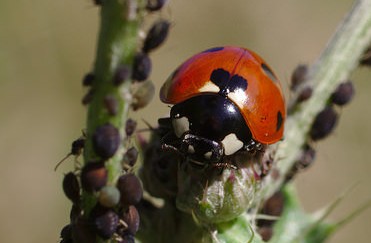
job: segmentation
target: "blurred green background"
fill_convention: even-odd
[[[68,222],[70,203],[64,196],[61,187],[63,173],[71,168],[72,162],[63,164],[57,172],[52,171],[55,165],[69,151],[71,141],[80,136],[85,123],[86,108],[81,105],[81,98],[85,91],[81,86],[81,80],[84,74],[91,69],[95,51],[96,36],[98,28],[98,9],[88,0],[46,1],[0,0],[0,152],[1,156],[0,183],[0,214],[2,218],[0,225],[0,242],[57,242],[60,229]],[[154,69],[151,77],[158,87],[184,59],[206,48],[223,45],[237,45],[247,47],[259,53],[270,64],[281,79],[288,97],[290,96],[287,86],[292,71],[298,63],[313,63],[334,31],[337,25],[352,4],[353,0],[314,0],[308,1],[286,0],[277,1],[245,0],[224,1],[220,0],[172,0],[168,7],[160,13],[146,19],[146,27],[151,23],[151,19],[163,16],[171,19],[172,27],[168,41],[151,55]],[[331,201],[351,184],[357,181],[362,182],[341,204],[330,217],[335,220],[341,218],[371,197],[370,157],[371,133],[371,114],[369,94],[371,88],[370,71],[364,68],[355,72],[353,76],[357,93],[353,102],[340,111],[341,118],[335,133],[329,138],[317,144],[318,158],[310,170],[301,174],[296,180],[303,205],[309,212],[319,208]],[[370,242],[371,234],[369,223],[371,210],[367,210],[333,237],[329,242]],[[167,115],[168,107],[160,103],[157,96],[151,105],[134,115],[155,124],[157,117]]]

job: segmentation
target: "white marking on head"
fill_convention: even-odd
[[[245,91],[241,89],[238,89],[233,92],[229,92],[227,96],[230,100],[232,100],[235,104],[239,105],[242,104],[246,104],[244,103],[248,102],[248,98],[245,93]]]
[[[189,121],[187,117],[183,117],[179,118],[176,118],[172,120],[172,123],[176,136],[180,138],[185,132],[189,131]]]
[[[188,153],[192,153],[191,154],[195,153],[195,148],[191,145],[189,145],[188,148]]]
[[[205,92],[218,93],[220,90],[220,88],[212,82],[211,81],[207,81],[199,90],[199,92]]]
[[[204,156],[206,159],[210,159],[212,155],[212,153],[210,150],[208,153],[207,151],[204,155]]]
[[[238,139],[234,133],[227,135],[222,141],[222,143],[224,147],[224,151],[225,155],[230,155],[236,152],[243,147],[243,142]]]

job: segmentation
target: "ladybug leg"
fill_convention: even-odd
[[[224,154],[224,149],[221,143],[198,136],[190,133],[186,133],[183,137],[180,148],[181,152],[185,154],[189,158],[190,162],[194,163],[198,166],[203,165],[210,166],[208,165],[213,165],[220,162]]]
[[[170,151],[179,153],[179,154],[183,155],[179,150],[180,144],[180,140],[174,133],[172,127],[171,119],[172,118],[169,117],[165,118],[161,118],[158,120],[159,126],[156,130],[161,139],[160,138],[161,145],[161,149],[165,151]]]
[[[175,135],[172,131],[167,132],[165,135],[161,137],[161,142],[162,146],[161,146],[163,150],[169,150],[176,151],[180,153],[179,149],[180,145],[180,140]]]

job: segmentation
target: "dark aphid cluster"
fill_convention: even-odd
[[[336,110],[336,106],[341,107],[349,103],[352,99],[355,93],[354,88],[352,82],[348,80],[340,84],[331,96],[327,105],[316,117],[312,125],[310,132],[310,136],[313,141],[317,141],[326,137],[333,131],[336,126],[338,118],[338,113]]]
[[[101,161],[95,162],[92,161],[87,163],[82,169],[80,175],[80,181],[76,174],[71,172],[65,175],[63,182],[63,189],[67,197],[72,201],[73,205],[71,211],[71,223],[63,228],[61,232],[61,242],[96,242],[89,240],[94,239],[96,234],[103,239],[108,239],[113,237],[120,242],[124,239],[133,239],[139,227],[139,215],[135,207],[140,201],[142,197],[143,191],[141,183],[138,177],[133,174],[124,174],[118,180],[116,185],[107,185],[108,172],[105,167],[105,163]],[[85,215],[80,206],[81,200],[81,189],[82,189],[97,196],[97,203],[93,208],[89,215]]]
[[[337,109],[349,103],[352,99],[355,93],[353,83],[349,80],[348,80],[341,83],[333,93],[329,99],[324,109],[318,113],[313,122],[310,130],[308,140],[304,146],[303,146],[295,164],[288,175],[286,177],[286,181],[290,181],[296,174],[310,166],[314,162],[316,151],[310,144],[317,141],[325,138],[332,133],[337,124],[339,115],[338,114]],[[291,78],[291,84],[290,89],[295,92],[299,92],[296,100],[292,106],[290,107],[292,112],[295,105],[304,101],[310,99],[313,91],[312,87],[305,83],[308,75],[308,67],[304,65],[299,65],[294,71]],[[302,85],[301,89],[297,88]]]
[[[134,147],[129,148],[123,155],[123,171],[127,171],[117,181],[116,185],[112,185],[108,183],[108,173],[106,161],[116,154],[122,139],[120,133],[116,127],[109,123],[97,127],[92,135],[92,146],[95,153],[99,158],[94,161],[89,161],[82,167],[80,171],[67,173],[64,178],[63,183],[63,189],[66,196],[73,204],[70,215],[71,223],[64,227],[61,233],[61,242],[95,242],[96,234],[103,239],[115,238],[118,242],[134,242],[134,236],[139,226],[139,215],[135,207],[140,201],[142,197],[143,191],[141,183],[139,179],[136,175],[129,173],[137,160],[138,152]],[[81,200],[82,190],[95,196],[97,200],[96,204],[88,215],[84,213],[81,207]],[[81,154],[85,144],[85,139],[81,138],[72,143],[70,155],[77,156]],[[135,131],[136,127],[136,123],[133,119],[128,119],[125,126],[125,132],[128,139]]]
[[[116,186],[111,186],[107,185],[99,191],[98,202],[89,215],[89,220],[93,227],[93,231],[103,239],[108,239],[113,237],[120,241],[128,237],[133,238],[139,227],[139,215],[136,209],[135,205],[139,203],[142,197],[143,191],[139,178],[133,174],[124,174],[119,179]]]
[[[97,235],[103,239],[113,239],[117,242],[124,243],[135,242],[134,237],[139,228],[140,217],[136,207],[142,199],[143,192],[141,180],[133,172],[133,168],[138,158],[138,150],[134,147],[130,147],[130,140],[136,130],[137,122],[132,119],[128,119],[125,124],[124,133],[113,123],[107,122],[97,125],[93,132],[87,137],[91,139],[88,144],[94,152],[95,156],[91,161],[87,161],[81,169],[65,174],[63,181],[63,189],[66,196],[73,203],[70,214],[70,223],[61,230],[61,242],[96,242]],[[135,111],[146,106],[152,98],[155,92],[153,83],[148,80],[152,67],[149,53],[159,47],[166,40],[171,24],[165,20],[159,20],[152,25],[143,41],[140,51],[134,55],[133,60],[131,64],[120,63],[108,78],[110,82],[106,84],[115,90],[124,84],[131,84],[131,107]],[[93,102],[100,102],[106,113],[102,114],[110,118],[120,115],[121,110],[120,101],[123,97],[116,93],[108,93],[103,96],[97,96],[100,79],[106,77],[97,77],[94,72],[89,72],[82,78],[82,85],[87,88],[87,93],[82,99],[83,105],[88,105]],[[117,154],[122,143],[126,144],[128,148],[122,156],[122,175],[114,182],[109,181],[109,174],[107,167],[111,158]],[[149,12],[154,12],[162,9],[168,0],[148,0],[144,8]],[[73,142],[71,151],[66,158],[71,155],[79,156],[84,148],[86,138],[82,138]],[[86,194],[96,198],[96,204],[91,206],[90,210],[85,211],[82,207],[82,196]],[[103,4],[105,0],[95,0],[94,3],[99,6]],[[135,14],[138,6],[133,5]]]
[[[259,212],[259,214],[267,216],[279,217],[282,213],[284,209],[285,199],[283,193],[280,191],[278,191],[265,202],[262,208]],[[277,221],[273,218],[271,219],[259,219],[257,220],[258,232],[262,238],[263,241],[269,241],[271,238],[274,232],[273,233],[274,223]]]

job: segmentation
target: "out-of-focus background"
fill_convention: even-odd
[[[82,76],[91,69],[94,59],[99,10],[88,0],[49,1],[1,0],[0,5],[0,190],[0,242],[57,242],[60,229],[68,222],[70,203],[63,195],[61,184],[64,172],[71,168],[73,159],[61,166],[56,173],[53,169],[56,163],[69,152],[71,141],[80,136],[85,123],[86,108],[81,105],[81,99],[85,91],[81,85]],[[292,71],[299,63],[313,63],[334,31],[338,23],[351,7],[353,0],[314,0],[308,1],[286,0],[277,1],[243,0],[226,1],[218,0],[172,0],[167,8],[155,17],[166,16],[173,22],[168,42],[151,55],[153,62],[153,72],[151,77],[158,87],[185,58],[209,47],[225,45],[235,45],[247,47],[259,53],[272,67],[283,82],[287,97],[291,96],[286,88]],[[312,168],[297,177],[298,190],[304,207],[309,211],[321,208],[333,200],[354,182],[360,181],[360,185],[346,198],[329,218],[338,221],[371,197],[371,162],[370,158],[371,138],[371,113],[369,95],[371,88],[370,71],[364,68],[356,71],[352,77],[357,93],[352,103],[340,111],[341,118],[334,134],[324,141],[316,144],[318,158]],[[344,243],[353,242],[370,242],[371,235],[370,228],[371,210],[368,210],[334,235],[330,242]],[[167,114],[169,107],[160,103],[157,94],[152,104],[134,116],[154,124],[157,118]],[[147,27],[152,18],[147,18]]]

